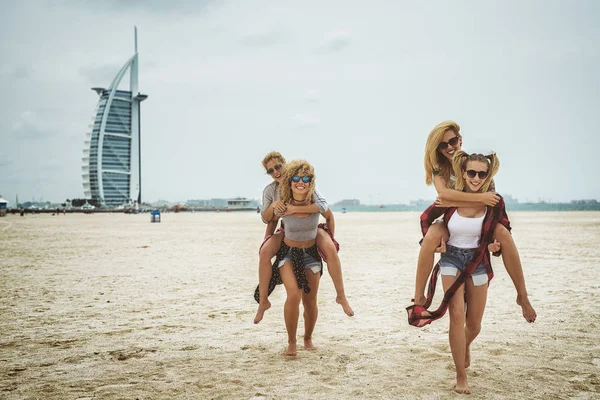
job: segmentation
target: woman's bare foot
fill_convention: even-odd
[[[306,339],[305,337],[304,342],[304,349],[307,350],[312,351],[316,350],[316,346],[315,348],[312,342],[312,339]]]
[[[336,302],[341,305],[345,314],[351,317],[354,316],[354,312],[350,306],[348,301],[346,297],[345,296],[341,296],[337,295]]]
[[[289,343],[288,346],[287,351],[282,354],[286,356],[295,357],[297,354],[296,343],[295,342],[293,343]]]
[[[467,383],[467,379],[466,375],[462,376],[457,376],[457,382],[455,386],[454,385],[454,390],[456,393],[463,394],[471,394],[470,390]]]
[[[516,302],[522,309],[522,313],[527,322],[531,323],[535,321],[537,315],[534,309],[530,303],[527,295],[518,295],[516,301]]]
[[[268,300],[264,303],[259,303],[259,306],[256,314],[254,319],[254,323],[257,324],[262,320],[265,312],[266,311],[271,307],[271,304]]]

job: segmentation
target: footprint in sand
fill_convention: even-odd
[[[497,349],[493,349],[489,350],[489,352],[491,355],[498,356],[503,354],[507,351],[505,349],[499,348]]]

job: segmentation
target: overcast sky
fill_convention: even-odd
[[[288,159],[305,158],[315,166],[318,188],[330,202],[356,197],[364,203],[403,203],[420,198],[432,199],[435,191],[424,183],[423,152],[427,134],[440,120],[453,119],[461,125],[465,151],[496,151],[502,163],[496,182],[497,190],[523,201],[543,199],[553,201],[600,197],[599,159],[600,133],[600,1],[370,1],[125,1],[15,1],[0,0],[0,193],[14,205],[14,198],[56,201],[83,196],[81,169],[84,139],[98,100],[92,86],[107,86],[133,52],[133,25],[138,26],[141,91],[150,97],[142,103],[143,199],[179,201],[216,197],[260,197],[263,187],[270,182],[260,163],[267,151],[278,150]]]

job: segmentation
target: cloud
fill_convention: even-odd
[[[303,114],[298,114],[293,118],[296,122],[298,127],[303,128],[316,126],[320,124],[320,119],[318,116],[314,116]]]
[[[319,101],[319,96],[317,91],[315,90],[309,89],[311,90],[307,90],[304,99],[306,103],[318,103]]]
[[[147,11],[155,13],[188,13],[192,11],[204,11],[210,8],[223,4],[223,0],[200,0],[196,1],[186,0],[171,0],[167,1],[161,0],[105,0],[101,1],[91,0],[73,0],[71,4],[85,8],[90,8],[101,9],[120,12],[134,10],[142,11]]]
[[[329,33],[319,48],[315,51],[319,54],[333,54],[341,51],[347,47],[352,43],[352,39],[348,33],[343,31]]]
[[[27,79],[32,76],[33,70],[30,66],[20,65],[15,67],[9,75],[10,78],[15,79]]]
[[[33,73],[31,66],[20,64],[22,65],[8,66],[0,70],[0,76],[3,75],[12,80],[27,79],[31,77]]]
[[[10,165],[14,163],[14,161],[10,156],[5,153],[0,153],[0,167],[5,167]]]
[[[107,87],[110,85],[122,66],[117,64],[106,64],[104,65],[84,67],[79,69],[79,74],[85,78],[90,84],[102,87]]]
[[[54,130],[38,116],[39,115],[32,111],[24,111],[13,125],[11,132],[13,137],[18,140],[35,140],[50,137],[55,135],[56,131]]]
[[[243,36],[240,42],[242,45],[250,47],[267,47],[272,46],[280,42],[285,38],[286,34],[282,30],[278,29],[272,29],[266,31],[249,33]]]

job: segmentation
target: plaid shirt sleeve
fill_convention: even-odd
[[[437,218],[444,214],[447,208],[441,207],[435,207],[435,203],[430,206],[421,214],[420,219],[421,229],[423,237],[425,236],[429,228]]]

